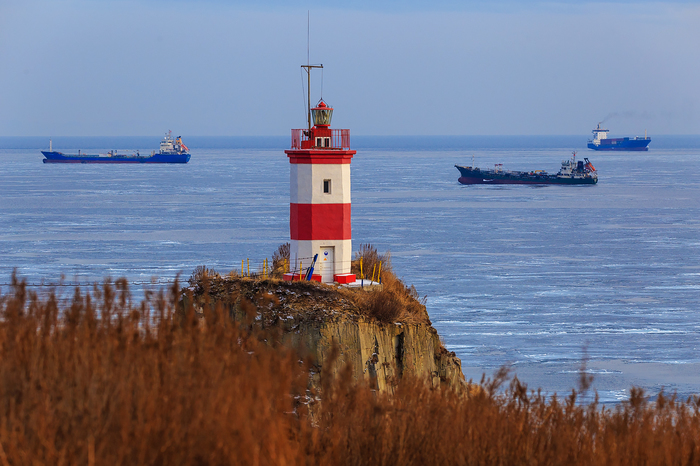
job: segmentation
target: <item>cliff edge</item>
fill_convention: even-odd
[[[183,305],[193,303],[195,312],[203,313],[205,308],[214,309],[219,305],[235,320],[244,324],[277,330],[281,343],[298,349],[313,361],[313,384],[319,384],[322,369],[336,374],[349,364],[355,380],[363,380],[379,391],[393,393],[395,386],[402,377],[409,375],[426,381],[428,385],[461,391],[465,386],[460,359],[444,348],[437,332],[431,325],[425,306],[417,297],[414,289],[405,287],[402,282],[394,278],[385,283],[383,289],[366,290],[342,288],[313,282],[289,282],[273,279],[259,280],[243,277],[205,277],[183,292]],[[340,352],[332,355],[335,344]]]

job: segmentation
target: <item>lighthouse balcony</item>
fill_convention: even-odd
[[[305,129],[293,129],[292,134],[291,149],[299,149],[350,150],[350,133],[349,129],[312,128],[311,130]]]

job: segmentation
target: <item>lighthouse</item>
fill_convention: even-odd
[[[330,129],[333,109],[321,99],[314,108],[308,108],[308,128],[292,130],[291,149],[285,151],[290,163],[290,259],[294,270],[314,265],[312,278],[327,283],[350,283],[356,281],[356,276],[350,273],[352,257],[351,211],[351,183],[350,164],[355,151],[350,149],[349,129]],[[284,277],[293,280],[296,274],[290,273]],[[312,66],[306,65],[308,72]]]

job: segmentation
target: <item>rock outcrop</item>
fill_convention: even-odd
[[[222,305],[234,320],[252,323],[263,328],[279,328],[282,342],[298,349],[308,355],[314,363],[314,381],[318,384],[321,369],[337,373],[349,364],[355,380],[364,380],[373,388],[391,393],[399,380],[406,375],[418,378],[433,386],[461,390],[465,385],[459,358],[444,348],[436,331],[425,314],[418,322],[380,322],[366,315],[361,306],[361,290],[352,291],[310,282],[285,282],[274,280],[257,280],[216,278],[210,280],[205,287],[195,286],[193,296],[195,308]],[[339,348],[338,356],[328,364],[335,344]]]
[[[436,330],[430,326],[422,324],[380,323],[339,317],[335,319],[318,322],[302,322],[285,335],[292,344],[310,351],[319,369],[325,365],[334,345],[338,345],[340,353],[330,368],[335,374],[348,363],[352,369],[353,376],[357,379],[361,378],[380,391],[392,392],[395,384],[406,374],[428,381],[434,387],[444,386],[458,388],[462,385],[464,378],[461,371],[461,362],[454,354],[447,352],[441,344]]]

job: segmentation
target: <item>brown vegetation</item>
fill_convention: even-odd
[[[382,287],[378,289],[360,293],[355,296],[358,306],[364,313],[368,317],[384,323],[390,323],[397,322],[414,324],[421,323],[430,323],[426,307],[426,298],[420,298],[414,286],[407,287],[393,272],[390,253],[379,254],[376,248],[370,244],[360,244],[352,264],[352,272],[360,277],[360,263],[362,263],[362,271],[365,278],[380,281],[380,270]]]
[[[374,274],[376,280],[379,281],[380,265],[381,262],[381,273],[391,271],[391,258],[390,251],[380,255],[376,248],[368,243],[358,245],[358,250],[355,254],[355,258],[352,263],[351,268],[351,273],[355,273],[358,278],[372,279]]]
[[[287,272],[288,270],[290,258],[290,250],[291,246],[289,242],[287,242],[279,246],[277,250],[273,253],[272,258],[272,271],[271,275],[275,278],[282,278],[283,274]]]
[[[199,266],[195,267],[190,277],[187,281],[190,286],[194,286],[207,280],[221,277],[215,270],[210,269],[203,265]]]
[[[337,379],[324,377],[320,394],[308,391],[309,368],[298,355],[277,344],[276,333],[238,325],[226,317],[221,308],[207,309],[199,320],[190,305],[178,319],[174,317],[178,293],[152,295],[140,306],[131,306],[126,281],[94,288],[88,293],[76,289],[73,298],[64,305],[52,294],[42,299],[15,279],[10,293],[0,298],[0,464],[323,464],[616,464],[696,464],[700,462],[700,399],[694,398],[684,402],[661,395],[655,403],[647,403],[641,390],[633,390],[631,399],[612,410],[593,404],[578,406],[575,392],[565,399],[543,397],[513,379],[506,391],[499,388],[507,378],[505,370],[483,385],[484,389],[463,394],[429,388],[419,380],[402,379],[394,396],[379,394],[362,385],[353,384],[348,370]],[[252,318],[258,306],[271,304],[260,295],[258,300],[245,300]]]
[[[426,306],[426,298],[420,298],[414,286],[406,286],[393,272],[390,253],[379,254],[376,248],[370,244],[361,244],[352,263],[352,272],[360,276],[360,262],[362,262],[365,278],[380,281],[380,271],[382,286],[357,289],[342,287],[330,287],[313,282],[280,282],[289,260],[290,243],[283,243],[272,255],[272,264],[269,279],[265,279],[262,273],[257,272],[242,278],[235,271],[223,276],[215,271],[204,266],[197,266],[187,281],[195,296],[207,295],[228,304],[233,304],[242,293],[250,300],[252,295],[267,293],[277,296],[285,296],[287,304],[278,302],[285,314],[307,312],[312,308],[323,311],[339,311],[347,314],[360,316],[383,323],[430,324]],[[272,313],[280,314],[280,309],[272,308]]]
[[[231,308],[242,297],[248,301],[264,295],[276,296],[275,302],[260,309],[264,320],[304,315],[308,317],[317,317],[328,316],[335,312],[358,319],[363,318],[383,323],[430,324],[424,300],[419,299],[415,288],[406,286],[390,271],[382,272],[383,282],[382,288],[346,288],[330,286],[315,282],[303,281],[287,282],[276,279],[252,279],[233,276],[206,275],[202,279],[188,282],[197,301],[220,302]]]
[[[420,299],[414,286],[408,287],[389,270],[382,272],[382,288],[365,292],[360,291],[355,293],[358,306],[366,316],[384,323],[392,323],[397,322],[413,324],[423,323],[430,324],[424,298]]]

